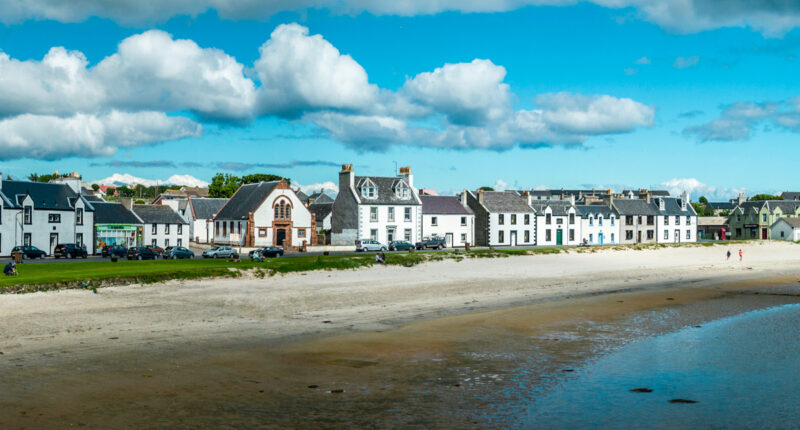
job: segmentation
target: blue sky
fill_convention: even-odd
[[[211,2],[206,10],[182,10],[178,2],[163,0],[164,7],[133,13],[103,9],[104,1],[82,10],[35,8],[48,0],[34,0],[28,10],[4,11],[0,34],[0,102],[0,171],[21,178],[32,172],[79,171],[86,180],[99,180],[118,173],[158,181],[185,174],[207,182],[215,172],[281,174],[309,187],[336,179],[340,163],[354,163],[357,174],[391,175],[396,165],[411,165],[417,186],[448,192],[485,185],[514,188],[541,187],[662,187],[726,199],[739,191],[778,191],[797,188],[793,167],[800,156],[800,91],[797,78],[800,37],[796,10],[757,10],[733,0],[722,16],[697,0],[689,16],[684,9],[661,16],[632,0],[626,8],[605,8],[602,1],[554,6],[501,6],[498,11],[473,12],[472,1],[440,10],[387,8],[317,4],[305,9],[239,11]],[[68,50],[50,62],[42,60],[54,46]],[[61,63],[77,64],[81,54],[86,61],[62,77]]]

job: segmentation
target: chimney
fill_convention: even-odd
[[[738,195],[738,204],[742,204],[743,203],[747,200],[745,197],[744,193],[740,192]]]
[[[522,194],[522,196],[526,198],[527,204],[529,207],[532,203],[532,197],[529,191],[523,191]]]
[[[687,209],[687,205],[689,201],[689,197],[687,192],[685,190],[681,195],[681,208],[682,210],[686,210]]]
[[[127,209],[130,210],[132,209],[133,199],[134,198],[128,197],[123,197],[119,199],[121,204]]]
[[[353,166],[352,164],[343,164],[342,169],[339,174],[339,194],[344,193],[346,189],[354,188],[355,183],[354,179]]]
[[[462,206],[467,207],[468,207],[467,192],[467,191],[465,188],[460,195],[460,199]]]
[[[570,204],[574,206],[575,204],[575,196],[574,194],[570,194],[568,200]]]
[[[480,189],[479,189],[477,193],[477,195],[478,203],[483,204],[484,200],[484,190]]]
[[[405,166],[407,167],[401,167],[399,170],[399,176],[405,178],[407,181],[409,186],[413,188],[414,187],[413,182],[413,175],[412,175],[410,166]]]
[[[665,201],[663,198],[659,198],[658,200],[658,204],[659,210],[664,211],[665,209]]]

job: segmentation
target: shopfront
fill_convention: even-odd
[[[96,249],[100,250],[103,246],[120,245],[127,247],[141,246],[142,230],[142,226],[126,224],[104,224],[100,225],[96,225],[96,230],[95,234],[96,240]]]

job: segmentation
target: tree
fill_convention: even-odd
[[[701,196],[698,200],[700,201],[698,202],[705,204],[703,205],[707,205],[709,203],[708,199],[704,196]]]
[[[97,183],[91,185],[91,187],[96,193],[100,188],[100,187]]]
[[[478,190],[489,191],[495,191],[494,188],[487,186],[481,186],[483,187],[479,187]]]
[[[41,174],[31,173],[28,177],[29,180],[33,182],[39,182],[46,183],[53,179],[55,179],[59,176],[52,174]]]
[[[216,198],[230,198],[242,184],[242,178],[228,174],[218,173],[212,178],[212,182],[209,186],[209,197]]]
[[[119,196],[122,197],[133,197],[134,195],[134,190],[131,189],[124,185],[122,185],[116,189]]]
[[[286,182],[291,184],[291,180],[277,175],[269,174],[264,174],[260,173],[258,174],[254,174],[246,175],[241,178],[241,183],[246,184],[271,181],[278,181],[282,179],[286,180]]]
[[[693,202],[691,203],[697,214],[697,216],[711,216],[708,212],[707,208],[703,203],[697,202]]]
[[[766,194],[757,194],[750,198],[750,200],[755,201],[776,200],[783,200],[783,197],[774,195]]]

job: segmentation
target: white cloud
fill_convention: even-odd
[[[642,57],[641,57],[635,61],[634,60],[634,64],[641,65],[647,65],[651,64],[651,60],[648,57],[644,56]]]
[[[545,94],[536,98],[536,105],[542,108],[542,118],[549,128],[557,132],[579,135],[590,135],[628,132],[639,126],[652,126],[655,114],[654,108],[628,98],[618,98],[606,95],[594,96],[589,96],[567,93],[557,93],[555,94]]]
[[[497,179],[493,186],[491,187],[496,191],[504,191],[508,189],[508,183],[504,181],[501,179]]]
[[[503,82],[506,72],[504,67],[496,65],[489,60],[476,59],[469,63],[447,64],[430,72],[421,73],[406,81],[402,91],[418,102],[429,106],[445,115],[451,123],[459,125],[483,125],[504,117],[511,111],[509,86]]]
[[[7,159],[30,158],[50,160],[72,156],[88,157],[113,155],[119,147],[131,147],[195,136],[201,133],[202,127],[188,118],[180,117],[170,117],[160,112],[149,112],[127,113],[114,111],[101,116],[78,114],[65,118],[54,116],[26,114],[0,120],[0,158]]]
[[[127,173],[123,174],[116,173],[103,179],[91,181],[100,185],[120,186],[124,185],[128,186],[140,184],[145,186],[164,185],[176,185],[198,187],[208,187],[209,183],[196,178],[190,175],[174,175],[165,180],[149,179],[137,177]]]
[[[684,69],[693,67],[699,64],[699,60],[700,60],[699,56],[690,56],[688,57],[677,57],[673,63],[673,67],[679,69]]]
[[[702,141],[744,141],[750,138],[754,129],[763,124],[773,124],[780,128],[791,132],[800,133],[800,112],[795,108],[793,100],[785,102],[764,102],[760,103],[746,102],[738,102],[724,108],[720,116],[704,124],[686,127],[682,132],[688,136],[696,136]]]
[[[348,55],[343,55],[331,44],[320,35],[308,36],[308,28],[295,24],[285,24],[277,27],[272,33],[270,38],[260,49],[261,56],[255,63],[255,69],[261,82],[260,95],[261,112],[279,114],[296,114],[309,109],[335,108],[342,109],[354,109],[365,108],[375,101],[378,91],[377,86],[369,84],[366,71]]]
[[[678,196],[686,191],[692,201],[696,201],[702,196],[706,197],[709,201],[725,201],[737,197],[739,192],[749,194],[749,190],[743,187],[739,188],[717,187],[708,185],[695,178],[675,178],[662,182],[661,186],[673,196]]]
[[[310,194],[322,191],[328,194],[335,196],[338,192],[338,185],[331,181],[328,181],[317,183],[303,185],[293,180],[291,187],[295,189],[299,188],[303,192],[306,194]]]

